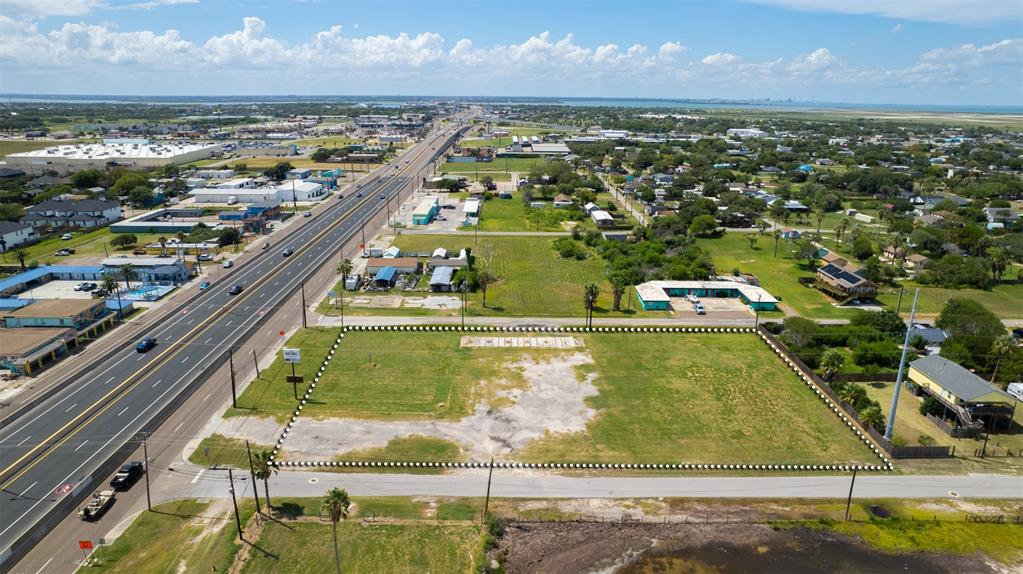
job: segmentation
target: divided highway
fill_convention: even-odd
[[[359,236],[362,227],[412,184],[421,171],[454,141],[454,131],[434,134],[400,157],[394,165],[384,166],[358,188],[349,187],[343,200],[333,199],[310,220],[247,263],[220,275],[218,280],[175,315],[169,316],[138,337],[155,337],[158,346],[147,353],[137,353],[132,345],[97,363],[83,375],[0,430],[0,569],[6,572],[18,558],[46,534],[48,524],[63,517],[99,486],[95,483],[134,446],[140,432],[150,429],[212,371],[227,361],[227,350],[245,339],[271,312],[320,267],[331,262],[342,246]],[[232,296],[227,292],[236,285],[243,285],[243,292]],[[281,254],[287,249],[295,251],[289,258]]]

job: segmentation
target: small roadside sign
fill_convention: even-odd
[[[285,380],[289,383],[304,383],[304,376],[300,375],[287,375]]]
[[[93,545],[91,541],[89,540],[81,540],[77,543],[79,543],[79,548],[83,550],[89,550],[93,549]]]
[[[285,336],[285,332],[284,330],[280,330],[279,332],[279,336],[283,337]]]
[[[283,359],[285,363],[292,363],[292,364],[300,362],[300,349],[296,348],[283,348]]]
[[[337,293],[333,290],[328,292],[328,298],[335,299],[336,299],[337,295]]]

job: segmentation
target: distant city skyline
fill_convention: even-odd
[[[938,0],[930,2],[886,2],[879,0],[758,0],[715,2],[656,1],[621,3],[608,1],[489,3],[447,2],[271,0],[256,3],[207,0],[0,0],[0,93],[178,95],[409,95],[764,99],[833,102],[940,105],[1019,105],[1023,100],[1023,3],[1013,0]]]

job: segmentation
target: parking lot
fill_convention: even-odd
[[[84,281],[79,280],[55,280],[18,294],[18,298],[23,299],[92,299],[91,292],[75,291],[75,287]],[[100,283],[96,279],[84,282]]]
[[[747,319],[752,315],[748,307],[737,298],[708,298],[698,299],[705,311],[704,317],[720,319]],[[671,306],[677,316],[683,318],[694,318],[698,317],[693,303],[685,298],[671,298]]]

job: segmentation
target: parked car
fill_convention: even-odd
[[[70,233],[65,233],[60,236],[61,240],[71,240],[72,238],[72,234]]]
[[[155,338],[148,337],[144,339],[138,343],[136,347],[136,352],[143,353],[147,352],[155,347],[157,343]]]
[[[704,315],[706,314],[705,309],[702,304],[698,303],[694,305],[694,309],[697,315]]]
[[[141,478],[145,471],[143,463],[139,461],[132,461],[123,465],[120,469],[114,476],[109,484],[116,490],[127,490],[136,482]]]
[[[344,199],[344,195],[339,193],[337,196],[337,199],[340,200]]]
[[[208,281],[204,281],[200,283],[199,288],[200,290],[204,290],[210,287],[210,282]]]
[[[310,211],[306,211],[305,213],[304,211],[303,217],[308,218],[312,216],[312,212]]]
[[[232,296],[240,294],[243,290],[243,286],[240,284],[235,284],[229,291],[229,295],[233,295]]]
[[[199,255],[198,255],[197,259],[200,261],[213,261],[213,255],[208,253],[204,253]]]
[[[291,256],[294,252],[292,248],[288,248],[281,252],[283,257],[287,257]]]
[[[103,298],[107,296],[109,294],[107,290],[101,288],[94,291],[92,291],[92,296],[95,298]]]
[[[233,267],[233,261],[231,260],[225,260],[222,266],[224,269],[228,269]]]

